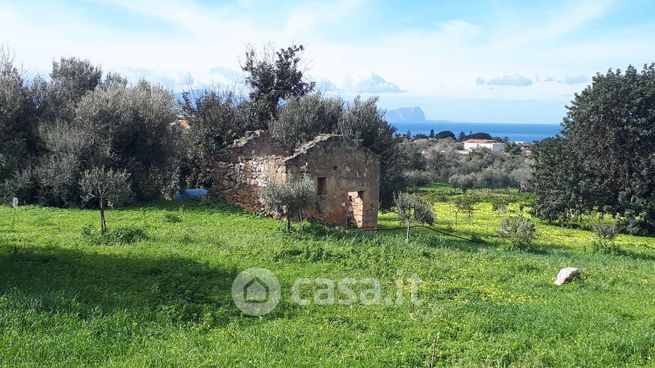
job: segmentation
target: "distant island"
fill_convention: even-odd
[[[411,122],[413,123],[418,122],[422,122],[426,120],[425,115],[423,111],[420,107],[403,107],[397,109],[387,110],[385,117],[390,122],[400,122],[398,123],[407,122]]]

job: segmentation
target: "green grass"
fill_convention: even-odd
[[[477,236],[485,242],[474,243],[423,229],[414,232],[410,244],[405,243],[403,230],[372,233],[336,230],[313,224],[305,233],[284,234],[282,223],[246,213],[233,207],[207,203],[165,203],[108,212],[108,228],[144,228],[147,238],[130,243],[96,243],[84,230],[89,223],[97,227],[97,211],[22,207],[16,212],[16,224],[12,226],[13,209],[0,207],[0,365],[7,366],[268,366],[350,366],[426,367],[433,359],[436,366],[655,366],[655,239],[621,235],[617,241],[626,254],[619,256],[593,254],[590,250],[590,231],[564,229],[537,222],[538,240],[532,252],[502,251],[495,232],[504,214],[494,213],[488,203],[479,204],[471,220],[461,214],[455,226],[448,188],[440,188],[448,197],[435,205],[438,214],[435,228],[466,237]],[[419,276],[421,305],[297,305],[290,301],[291,286],[297,278],[378,278],[386,292],[395,292],[393,285],[398,276]],[[236,274],[250,266],[271,269],[283,286],[283,300],[271,314],[259,318],[244,316],[231,301],[231,285]],[[570,266],[582,268],[582,280],[559,287],[552,285],[559,268]],[[393,213],[383,213],[380,220],[383,230],[398,226]],[[509,210],[516,214],[519,205],[514,203]]]

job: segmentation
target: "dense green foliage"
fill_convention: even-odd
[[[431,137],[429,138],[444,139],[448,139],[455,140],[456,138],[455,134],[453,132],[449,131],[442,131]]]
[[[271,135],[277,139],[284,145],[290,148],[295,148],[301,144],[311,140],[321,133],[332,133],[338,130],[339,122],[342,113],[344,109],[344,103],[340,98],[332,97],[326,97],[318,93],[298,97],[290,98],[287,102],[280,110],[278,117],[270,123],[269,128]]]
[[[474,188],[505,188],[509,187],[518,188],[522,190],[528,190],[530,180],[532,175],[531,160],[523,155],[521,151],[517,153],[496,152],[485,149],[478,149],[473,151],[456,171],[449,179],[452,185],[463,190]]]
[[[169,91],[160,86],[141,81],[133,86],[129,86],[122,83],[111,83],[84,96],[77,105],[75,119],[81,130],[90,136],[89,144],[94,145],[88,149],[99,156],[97,160],[106,165],[127,170],[131,174],[132,188],[138,200],[151,200],[159,198],[170,189],[173,174],[175,170],[179,132],[174,125],[177,109]],[[79,158],[82,162],[89,159],[90,155]]]
[[[277,117],[280,101],[295,97],[300,97],[312,91],[316,83],[305,81],[302,68],[302,53],[305,48],[301,45],[292,45],[277,51],[265,50],[259,55],[253,47],[248,48],[245,55],[245,59],[242,69],[245,73],[245,82],[250,91],[250,97],[253,115],[259,129],[265,129],[271,121]]]
[[[24,80],[20,70],[14,65],[13,58],[9,51],[0,46],[0,183],[4,182],[16,172],[25,169],[29,164],[31,158],[37,149],[36,140],[36,121],[34,117],[34,111],[35,107],[30,95],[29,87]]]
[[[0,361],[6,366],[296,366],[400,366],[425,367],[433,360],[436,366],[649,366],[655,361],[655,303],[652,292],[655,249],[653,238],[618,235],[614,242],[626,252],[618,257],[589,252],[591,231],[557,227],[535,220],[537,235],[532,252],[504,251],[496,232],[504,215],[494,213],[485,198],[496,193],[474,190],[482,197],[471,220],[455,226],[456,234],[464,237],[477,236],[486,243],[475,243],[417,228],[408,245],[403,230],[372,233],[336,230],[312,224],[304,233],[284,233],[280,222],[252,215],[231,207],[207,203],[168,203],[108,211],[111,237],[100,243],[82,232],[88,224],[95,224],[96,213],[90,210],[19,207],[14,232],[11,227],[12,208],[0,206]],[[407,301],[400,305],[300,305],[290,302],[290,289],[297,278],[377,278],[386,294],[396,295],[395,281],[399,277],[420,277],[418,306]],[[245,317],[233,304],[230,290],[236,274],[250,267],[265,267],[273,272],[283,286],[283,299],[272,313],[261,318]],[[435,228],[445,230],[454,223],[452,196],[462,192],[438,185],[420,192],[444,198],[435,204]],[[568,266],[582,268],[582,279],[560,287],[552,285],[559,268]],[[503,190],[498,195],[511,196],[510,214],[518,214],[518,203],[526,194]],[[396,213],[384,213],[379,220],[382,228],[397,227]]]
[[[573,99],[563,123],[562,137],[545,140],[535,150],[536,172],[533,186],[538,198],[534,210],[535,214],[545,219],[566,221],[573,216],[598,211],[615,216],[620,216],[627,230],[655,232],[655,130],[655,65],[649,65],[640,71],[630,66],[624,71],[618,70],[596,75],[591,85]]]
[[[219,151],[242,135],[245,131],[256,128],[256,124],[250,117],[250,105],[229,92],[222,93],[215,90],[206,90],[197,95],[187,92],[183,93],[183,103],[182,108],[183,114],[192,127],[182,134],[181,139],[183,148],[178,174],[179,187],[212,187],[213,173],[215,158]]]
[[[173,177],[177,164],[178,132],[172,124],[175,120],[177,107],[169,90],[145,81],[130,86],[120,75],[108,74],[103,81],[101,69],[84,60],[65,58],[54,62],[49,82],[37,75],[29,84],[23,80],[11,60],[5,57],[1,69],[0,96],[11,95],[11,99],[0,101],[0,110],[5,112],[0,119],[0,159],[7,156],[3,151],[7,149],[13,151],[13,159],[3,163],[0,173],[0,185],[5,196],[18,196],[24,202],[61,206],[76,206],[81,204],[80,176],[86,170],[102,166],[109,168],[125,170],[131,174],[132,189],[137,200],[145,201],[160,198],[174,188]]]
[[[399,138],[395,136],[395,129],[384,119],[384,115],[377,105],[377,98],[372,98],[362,101],[358,96],[342,115],[339,121],[339,132],[347,137],[351,138],[368,148],[378,155],[381,163],[380,184],[380,200],[383,207],[387,208],[391,206],[394,192],[404,190],[406,186],[406,181],[403,175],[403,169],[406,165],[405,157],[401,154],[399,146]]]

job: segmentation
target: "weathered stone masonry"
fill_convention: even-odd
[[[327,224],[345,226],[352,224],[362,228],[375,228],[377,224],[377,216],[379,196],[380,164],[376,154],[339,135],[321,135],[294,151],[285,150],[267,132],[257,131],[244,138],[237,140],[220,155],[216,164],[213,193],[219,200],[239,205],[249,210],[261,213],[266,213],[261,196],[262,191],[269,181],[283,182],[288,177],[306,176],[312,179],[315,185],[318,199],[316,205],[306,209],[307,216]]]

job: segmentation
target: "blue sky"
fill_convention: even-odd
[[[305,1],[172,1],[167,0],[31,1],[0,1],[0,43],[13,49],[27,73],[47,73],[54,58],[67,55],[88,58],[108,71],[120,72],[133,80],[145,78],[162,83],[176,90],[214,85],[238,89],[240,85],[239,60],[248,44],[284,46],[293,42],[306,44],[306,73],[326,91],[349,98],[357,94],[379,95],[383,107],[421,106],[429,118],[477,122],[559,123],[565,111],[564,106],[587,85],[595,72],[655,62],[655,0],[504,1],[498,0],[384,2],[361,0]]]

